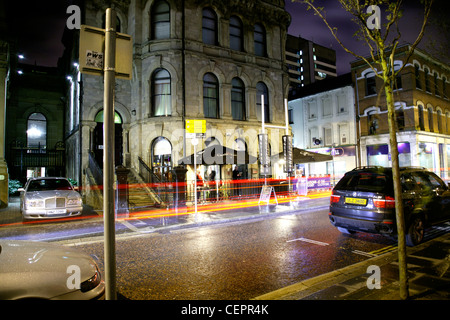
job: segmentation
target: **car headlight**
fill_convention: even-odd
[[[80,288],[81,292],[87,292],[93,289],[99,285],[101,281],[101,274],[96,265],[96,269],[95,273],[92,277],[85,281],[80,284]]]
[[[78,206],[82,205],[82,200],[79,198],[76,198],[72,199],[67,199],[67,205],[78,205]]]
[[[26,200],[26,206],[31,208],[44,207],[44,200]]]

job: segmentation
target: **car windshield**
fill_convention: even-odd
[[[385,193],[391,193],[392,189],[392,179],[387,175],[383,173],[377,172],[366,172],[352,172],[345,175],[339,182],[336,186],[335,189],[339,190],[358,191],[376,192]]]
[[[60,190],[72,190],[72,188],[69,182],[65,179],[38,179],[40,180],[35,180],[31,181],[27,189],[28,192],[39,191]]]

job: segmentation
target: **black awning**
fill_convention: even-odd
[[[239,151],[220,145],[212,145],[214,146],[209,146],[204,149],[200,151],[196,152],[196,164],[202,165],[229,164],[252,164],[257,162],[257,158],[248,154],[247,151]],[[179,165],[194,165],[194,154],[191,155],[181,159],[178,162]]]
[[[293,151],[293,163],[295,164],[304,163],[317,162],[330,161],[334,158],[330,155],[312,152],[303,149],[295,148],[294,146]],[[273,161],[278,159],[282,159],[284,156],[282,151],[278,154],[272,155],[271,159]]]

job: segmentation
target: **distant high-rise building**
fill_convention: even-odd
[[[336,66],[336,51],[332,49],[319,45],[309,40],[291,35],[287,35],[286,46],[286,61],[289,75],[290,85],[290,92],[295,91],[295,89],[329,77],[337,77]]]

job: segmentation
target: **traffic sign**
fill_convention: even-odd
[[[83,73],[97,75],[103,75],[104,69],[105,33],[104,29],[83,25],[81,25],[80,34],[79,61],[80,71]],[[116,33],[116,46],[115,69],[115,77],[123,79],[131,80],[132,74],[132,37],[128,35],[120,33]]]
[[[202,134],[206,133],[206,120],[186,120],[186,133],[193,133],[198,134],[196,133]]]

